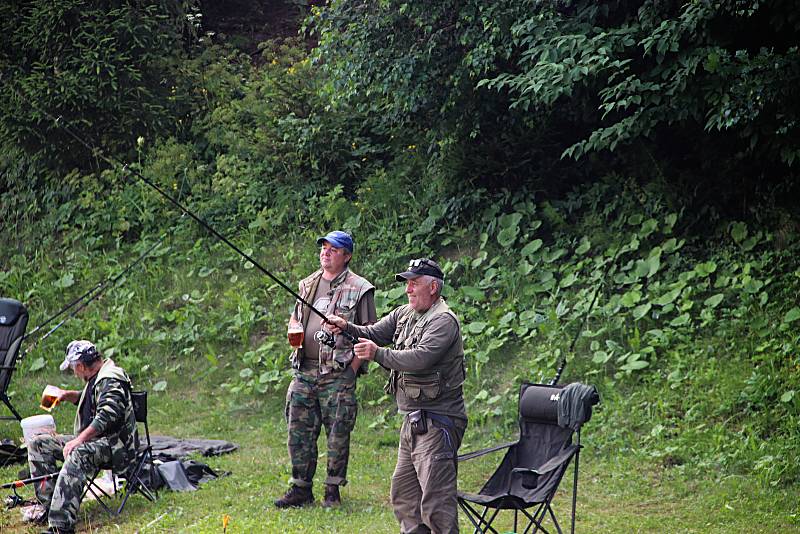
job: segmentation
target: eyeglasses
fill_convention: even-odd
[[[424,259],[415,259],[410,261],[409,264],[409,269],[416,268],[422,265],[429,266],[433,267],[432,266],[429,262],[429,260],[422,258]]]

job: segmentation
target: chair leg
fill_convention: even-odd
[[[485,534],[488,532],[495,534],[499,534],[497,530],[492,527],[491,524],[499,513],[499,508],[494,510],[487,522],[486,518],[489,508],[485,506],[483,513],[479,514],[470,504],[462,499],[458,499],[458,503],[468,518],[475,528],[474,534]]]
[[[157,501],[157,493],[150,489],[141,478],[142,467],[148,463],[153,466],[151,451],[148,449],[143,452],[134,469],[131,473],[125,485],[124,496],[117,510],[118,515],[121,513],[129,498],[132,494],[138,491],[151,502]]]
[[[529,522],[522,534],[527,534],[531,527],[535,526],[534,530],[532,530],[530,534],[534,534],[540,531],[545,534],[549,534],[549,533],[542,523],[546,512],[545,503],[540,503],[533,514],[532,514],[523,508],[519,510],[528,518]]]
[[[0,398],[3,402],[13,414],[17,421],[21,421],[23,419],[11,403],[7,395],[3,394]],[[2,417],[1,419],[10,420],[14,420],[9,417]]]
[[[110,495],[98,485],[96,484],[95,480],[101,471],[99,469],[88,481],[81,497],[81,501],[89,492],[95,497],[95,499],[108,514],[112,516],[117,516],[119,512],[117,512],[104,502],[104,498],[109,500],[113,497]]]
[[[577,501],[578,481],[578,470],[579,462],[580,446],[575,454],[574,471],[573,492],[572,499],[571,522],[571,534],[575,533],[576,505]],[[578,440],[580,440],[580,434],[578,434]]]

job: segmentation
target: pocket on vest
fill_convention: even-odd
[[[441,375],[437,372],[432,374],[416,375],[404,374],[400,382],[400,386],[406,396],[414,400],[435,400],[440,395],[441,389]]]

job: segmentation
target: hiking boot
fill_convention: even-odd
[[[292,485],[283,497],[274,501],[274,505],[279,508],[298,507],[304,506],[309,504],[313,504],[314,499],[311,487],[305,488],[293,485]]]
[[[338,485],[327,484],[325,490],[325,494],[322,506],[326,508],[341,506],[341,501],[339,489]]]

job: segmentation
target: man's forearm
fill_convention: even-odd
[[[81,391],[71,390],[64,390],[62,396],[62,400],[73,403],[77,405],[80,399]]]
[[[90,441],[94,439],[99,435],[96,429],[90,425],[85,429],[78,435],[76,439],[83,443]]]

